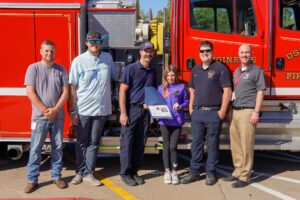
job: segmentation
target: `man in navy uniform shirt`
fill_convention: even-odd
[[[144,184],[144,180],[136,173],[142,164],[144,154],[144,150],[147,138],[147,134],[150,118],[148,110],[145,109],[146,105],[144,105],[144,87],[150,86],[155,87],[156,85],[155,71],[150,66],[150,62],[154,55],[154,45],[150,42],[144,42],[140,47],[140,59],[136,62],[127,66],[123,72],[121,82],[119,94],[120,113],[121,132],[120,143],[121,147],[120,152],[120,162],[121,166],[120,175],[124,183],[130,186],[132,186]]]
[[[217,181],[215,174],[216,172],[216,166],[219,160],[219,137],[222,125],[222,121],[226,115],[226,111],[230,101],[232,92],[231,87],[231,81],[228,69],[222,64],[213,60],[213,46],[211,42],[207,41],[203,41],[200,45],[200,57],[202,64],[195,66],[192,71],[192,75],[189,83],[190,89],[190,98],[189,109],[191,116],[192,135],[193,137],[191,149],[191,154],[190,169],[189,174],[180,181],[183,184],[191,183],[199,179],[200,168],[204,166],[204,157],[203,152],[205,139],[207,139],[208,153],[206,164],[206,185],[214,185]]]

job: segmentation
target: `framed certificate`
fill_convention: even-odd
[[[163,119],[173,119],[172,115],[167,105],[148,105],[148,108],[150,112],[152,118]]]

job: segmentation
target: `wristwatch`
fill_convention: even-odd
[[[77,115],[78,114],[77,110],[70,110],[69,113],[69,115]]]

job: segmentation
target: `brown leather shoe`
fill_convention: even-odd
[[[37,189],[38,185],[38,183],[36,183],[28,182],[24,189],[24,192],[27,193],[31,193]]]
[[[56,184],[57,187],[61,189],[68,187],[67,186],[66,182],[62,179],[57,179],[59,180],[54,180],[53,183]]]

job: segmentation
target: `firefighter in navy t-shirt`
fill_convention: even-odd
[[[208,41],[203,41],[200,45],[200,58],[202,62],[200,65],[196,65],[193,69],[189,85],[190,87],[190,99],[189,108],[191,116],[192,135],[193,137],[191,149],[191,153],[190,170],[187,176],[179,181],[183,184],[193,182],[199,179],[200,168],[204,166],[204,157],[203,152],[205,139],[207,140],[208,152],[206,163],[206,185],[214,185],[217,181],[215,174],[216,172],[216,166],[219,160],[219,137],[221,130],[222,122],[226,115],[226,111],[230,101],[232,92],[231,87],[231,81],[228,69],[222,64],[213,60],[213,45]]]

